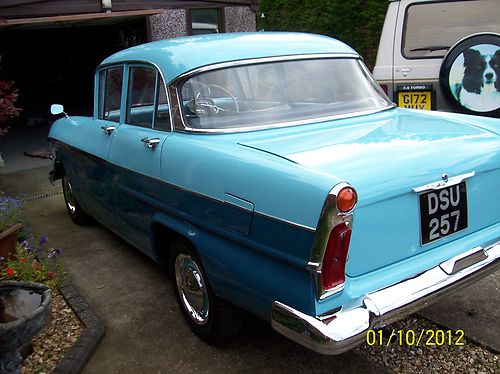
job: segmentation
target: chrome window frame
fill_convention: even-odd
[[[147,63],[134,63],[128,62],[127,65],[127,82],[125,102],[126,102],[124,124],[149,129],[151,130],[155,127],[157,111],[157,104],[159,92],[159,86],[158,88],[159,78],[159,70],[154,65]],[[141,126],[133,123],[129,123],[130,119],[129,117],[132,112],[132,107],[131,105],[132,97],[131,97],[133,89],[133,79],[132,70],[139,68],[150,69],[155,71],[154,85],[153,92],[153,104],[152,102],[153,111],[150,126]]]
[[[100,70],[119,65],[123,66],[124,70],[124,81],[122,84],[122,107],[123,104],[127,105],[129,78],[129,67],[139,65],[151,66],[155,68],[157,72],[161,77],[166,94],[167,102],[169,109],[170,126],[168,130],[164,129],[158,129],[152,128],[152,130],[166,132],[174,132],[174,119],[172,113],[172,102],[170,96],[169,86],[166,80],[162,70],[156,63],[144,60],[125,60],[116,62],[99,65],[96,70],[96,78],[98,81],[98,77]],[[123,116],[125,117],[126,106],[125,108],[121,108],[123,112]],[[156,95],[155,100],[156,102],[158,94],[159,86],[155,95]],[[120,120],[120,124],[125,123],[125,118]],[[156,110],[154,115],[156,120]],[[96,119],[97,117],[94,113]]]
[[[99,120],[112,122],[117,124],[121,124],[122,104],[123,104],[122,99],[126,76],[126,62],[120,62],[116,63],[109,64],[97,66],[94,77],[94,107],[93,114],[94,118]],[[103,117],[105,105],[107,76],[109,70],[118,68],[122,68],[122,72],[120,98],[120,115],[117,121],[113,121]],[[104,92],[100,92],[102,88],[100,76],[102,72],[105,72],[104,85]]]
[[[168,84],[169,94],[172,99],[171,109],[175,131],[205,134],[235,133],[240,132],[254,131],[284,127],[298,126],[313,123],[353,117],[381,112],[395,107],[395,106],[380,87],[378,89],[379,93],[387,100],[388,104],[386,107],[361,111],[328,116],[319,117],[297,121],[278,122],[270,124],[255,126],[246,126],[218,129],[202,129],[190,127],[186,122],[181,109],[182,108],[180,86],[185,82],[192,77],[202,73],[227,68],[273,62],[281,62],[318,59],[353,59],[357,60],[361,68],[371,79],[377,88],[378,85],[371,75],[369,71],[362,62],[362,58],[358,55],[354,53],[345,53],[341,54],[329,53],[323,54],[308,54],[290,55],[239,60],[208,65],[197,68],[180,75]]]

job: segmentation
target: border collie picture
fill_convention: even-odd
[[[488,112],[500,108],[500,72],[499,68],[500,60],[500,47],[493,45],[483,44],[474,46],[466,50],[457,58],[452,66],[450,73],[450,85],[457,101],[464,107],[473,111],[482,112]],[[462,76],[460,81],[459,76]]]

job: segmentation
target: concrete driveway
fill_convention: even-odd
[[[368,360],[355,350],[339,356],[322,356],[293,343],[272,330],[269,323],[249,316],[241,336],[227,346],[221,347],[208,346],[193,335],[184,321],[176,303],[170,280],[153,261],[97,223],[81,226],[73,225],[66,212],[60,185],[51,186],[46,177],[51,166],[19,171],[0,176],[0,189],[13,196],[34,196],[25,202],[26,216],[37,235],[48,235],[51,245],[63,248],[62,260],[76,288],[106,325],[106,336],[86,367],[83,373],[128,373],[135,372],[154,373],[190,371],[201,372],[327,372],[346,373],[391,372]],[[424,310],[420,314],[450,330],[462,329],[468,337],[495,351],[500,352],[500,338],[498,334],[500,273],[498,272]]]
[[[236,340],[224,347],[214,347],[207,345],[194,336],[184,321],[176,303],[170,280],[154,262],[102,226],[96,223],[85,226],[73,225],[66,212],[60,186],[52,187],[47,180],[48,166],[9,174],[2,176],[0,186],[6,193],[16,196],[23,192],[29,196],[45,195],[25,202],[25,211],[36,235],[48,235],[51,245],[63,248],[62,262],[69,273],[74,286],[106,325],[106,335],[84,370],[84,373],[110,373],[221,372],[246,372],[347,373],[391,372],[370,361],[355,350],[338,356],[322,356],[293,343],[272,330],[268,322],[249,316],[242,333]]]

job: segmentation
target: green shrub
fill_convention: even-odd
[[[327,35],[345,42],[362,55],[370,70],[374,65],[380,36],[389,0],[318,0],[314,1],[308,0],[303,1],[293,0],[261,0],[260,11],[257,15],[257,28],[269,31],[299,31]],[[263,12],[265,17],[260,17]]]

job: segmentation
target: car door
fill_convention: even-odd
[[[109,189],[109,169],[106,161],[112,140],[112,134],[119,125],[120,119],[122,90],[124,74],[123,64],[99,69],[96,78],[95,90],[94,117],[81,125],[86,127],[79,138],[72,141],[80,148],[82,157],[64,167],[75,192],[86,212],[111,229],[116,227],[115,217],[112,210],[112,196]]]
[[[110,175],[111,191],[113,195],[113,203],[120,233],[141,250],[149,253],[151,248],[150,237],[150,218],[158,205],[161,185],[161,174],[160,169],[162,150],[165,140],[171,133],[170,119],[165,88],[161,74],[154,66],[142,64],[129,64],[126,68],[127,91],[124,122],[112,134],[113,138],[108,157],[108,162],[110,166]]]

